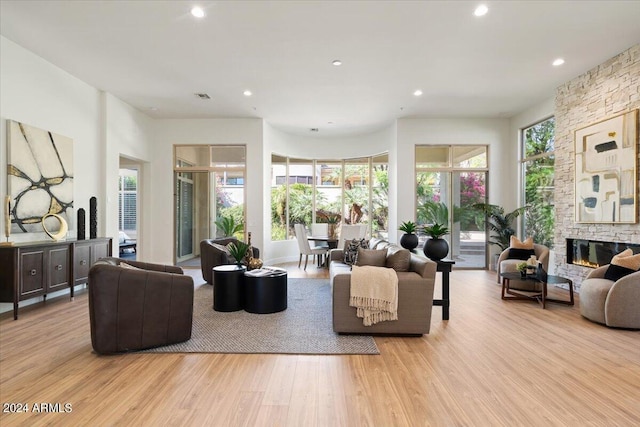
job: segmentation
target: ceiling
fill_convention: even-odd
[[[480,19],[472,14],[479,2],[457,1],[81,1],[24,1],[0,0],[0,34],[101,90],[107,91],[154,118],[260,117],[286,132],[310,134],[310,128],[318,128],[317,136],[350,135],[376,131],[400,117],[509,117],[553,95],[556,87],[640,42],[640,1],[488,1],[489,13]],[[203,19],[194,19],[189,10],[197,3],[207,12]],[[556,68],[550,63],[560,56],[567,62]],[[210,100],[199,99],[194,93],[208,93]],[[412,94],[418,88],[424,93],[419,98]],[[331,64],[337,58],[344,63],[338,67]],[[252,90],[253,96],[243,96],[244,90]]]

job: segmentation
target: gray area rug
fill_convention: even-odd
[[[346,335],[339,335],[332,330],[331,292],[328,279],[288,279],[288,308],[282,312],[270,314],[254,314],[243,311],[231,312],[218,312],[213,310],[213,290],[211,285],[202,285],[196,289],[194,299],[194,310],[192,338],[187,342],[146,350],[146,352],[240,353],[313,354],[380,354],[372,336]]]

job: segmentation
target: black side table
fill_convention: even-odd
[[[252,313],[261,314],[273,313],[285,310],[287,307],[287,273],[285,269],[281,271],[275,272],[268,276],[251,276],[250,273],[244,275],[244,281],[245,303],[244,307],[245,311]]]
[[[244,297],[244,273],[247,267],[232,264],[230,265],[222,265],[213,267],[213,280],[214,284],[213,288],[214,298],[213,309],[217,311],[227,312],[236,311],[243,309]]]

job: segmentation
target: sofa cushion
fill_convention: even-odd
[[[360,247],[357,252],[357,256],[354,265],[361,266],[373,266],[384,267],[386,262],[387,254],[386,250],[365,249]]]
[[[510,248],[525,249],[534,249],[534,245],[533,238],[529,237],[523,241],[520,241],[517,237],[512,235],[510,238]]]
[[[622,257],[618,256],[614,256],[611,261],[611,265],[614,265],[626,268],[631,270],[636,271],[640,269],[640,253],[635,255],[626,256]]]
[[[536,255],[534,249],[511,248],[509,248],[507,259],[528,260],[532,255]]]
[[[356,263],[359,248],[368,248],[368,240],[364,239],[354,239],[349,241],[345,241],[344,258],[344,263],[348,265],[352,265]]]
[[[638,271],[618,265],[611,263],[605,273],[604,278],[609,280],[616,281],[623,277]]]
[[[397,272],[405,272],[409,271],[410,267],[411,258],[411,254],[409,250],[400,248],[396,246],[391,247],[387,248],[387,253],[385,266],[389,268],[393,268]]]

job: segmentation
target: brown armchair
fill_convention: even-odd
[[[89,274],[89,308],[92,345],[96,353],[105,354],[139,350],[187,341],[191,338],[194,288],[193,279],[189,276],[183,275],[180,267],[132,261],[122,261],[117,258],[105,258],[95,263],[91,268]]]
[[[229,255],[225,246],[232,242],[238,242],[237,238],[220,238],[218,239],[205,239],[200,242],[200,246],[201,268],[203,277],[208,284],[213,284],[212,268],[216,266],[230,264],[234,264],[235,260]],[[253,247],[253,258],[259,258],[260,252],[258,248]]]

